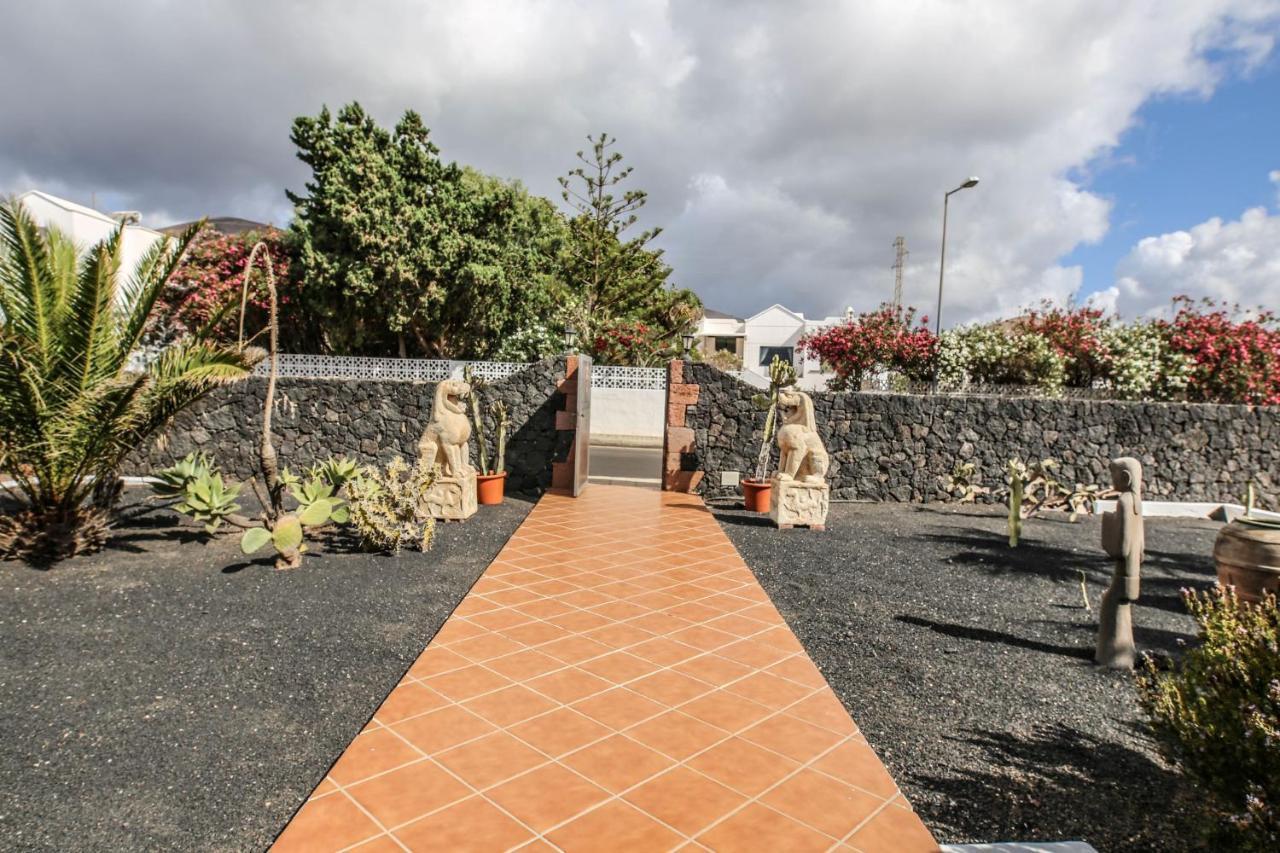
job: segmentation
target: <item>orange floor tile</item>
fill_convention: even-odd
[[[546,494],[279,838],[274,849],[288,850],[720,850],[857,850],[901,853],[938,847],[710,513],[695,496],[595,484],[579,498]]]

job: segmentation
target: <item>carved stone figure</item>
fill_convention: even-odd
[[[451,379],[438,382],[435,392],[431,417],[419,442],[419,465],[438,465],[440,475],[445,477],[462,475],[472,468],[469,462],[467,445],[472,431],[464,400],[471,392],[470,385],[465,382]]]
[[[419,442],[418,465],[437,468],[437,477],[430,489],[421,497],[418,512],[420,518],[431,517],[450,520],[464,519],[474,514],[477,508],[476,473],[469,460],[468,444],[472,429],[464,400],[471,392],[470,384],[457,380],[445,380],[437,384],[430,419]]]
[[[770,517],[781,529],[799,525],[818,530],[824,529],[829,506],[829,487],[824,480],[829,464],[829,456],[816,429],[816,421],[812,399],[804,392],[791,390],[780,393],[778,400],[778,410],[782,423],[776,435],[780,454],[778,470],[771,482]]]
[[[1119,669],[1133,669],[1136,652],[1133,636],[1132,605],[1139,597],[1141,564],[1144,556],[1144,522],[1141,503],[1142,469],[1139,461],[1129,456],[1110,461],[1111,482],[1118,493],[1115,512],[1104,513],[1102,521],[1102,545],[1104,550],[1116,563],[1111,584],[1102,599],[1095,656],[1097,664]]]
[[[777,443],[780,453],[777,478],[781,480],[799,480],[811,483],[823,483],[829,463],[829,456],[816,430],[816,421],[812,399],[807,393],[792,390],[779,393],[778,404],[782,424],[777,433]]]

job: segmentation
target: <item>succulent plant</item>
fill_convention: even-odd
[[[418,520],[418,508],[422,494],[429,490],[434,480],[434,469],[420,466],[410,469],[401,457],[396,457],[383,471],[371,466],[363,469],[348,485],[351,519],[360,537],[362,546],[369,550],[395,553],[410,543],[424,551],[430,548],[435,530],[435,519]]]
[[[206,533],[215,533],[223,523],[237,517],[241,508],[236,502],[241,488],[239,484],[227,484],[218,470],[212,468],[207,457],[191,454],[176,464],[155,474],[158,482],[152,484],[153,491],[164,497],[177,499],[174,509],[205,525]]]
[[[492,473],[499,474],[505,470],[505,457],[507,430],[509,423],[508,412],[504,403],[500,400],[496,400],[491,403],[490,410],[495,422],[496,434],[495,444],[496,454],[495,466]]]
[[[192,452],[170,467],[154,472],[151,486],[154,492],[161,497],[170,499],[182,497],[185,493],[189,482],[210,475],[213,466],[205,454]]]

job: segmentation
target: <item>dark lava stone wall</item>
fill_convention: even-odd
[[[363,463],[385,463],[398,454],[410,462],[416,458],[418,441],[430,415],[435,383],[377,380],[278,379],[273,429],[275,447],[282,463],[297,472],[328,456],[347,455]],[[240,481],[258,474],[257,452],[267,380],[255,378],[216,390],[180,416],[160,439],[130,458],[124,474],[146,474],[169,465],[193,451],[203,451],[220,464],[225,473]],[[559,387],[567,366],[563,357],[545,360],[507,378],[492,383],[485,391],[486,400],[502,399],[509,412],[507,450],[508,492],[541,492],[550,486],[553,461],[565,461],[572,445],[574,431],[556,430],[556,412],[563,408],[565,396]],[[474,462],[475,441],[471,445]]]
[[[1003,486],[1007,460],[1055,458],[1060,463],[1059,478],[1062,482],[1108,485],[1107,462],[1112,457],[1131,455],[1143,462],[1147,496],[1168,500],[1240,502],[1251,475],[1265,493],[1275,495],[1280,485],[1280,408],[1081,400],[820,392],[812,394],[819,431],[832,459],[828,477],[833,497],[882,501],[944,501],[946,480],[958,461],[973,461],[985,486]],[[681,461],[683,469],[705,471],[700,490],[709,497],[737,495],[739,488],[720,486],[720,472],[737,470],[751,477],[762,436],[764,415],[750,401],[760,391],[706,364],[685,365],[686,380],[701,386],[698,402],[687,409],[687,424],[695,430],[695,450]]]

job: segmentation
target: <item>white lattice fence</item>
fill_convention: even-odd
[[[663,368],[604,366],[594,365],[592,369],[591,383],[593,388],[611,389],[656,390],[666,391],[667,371]]]
[[[472,362],[445,360],[326,356],[322,355],[280,354],[278,366],[279,377],[286,378],[364,379],[438,382],[451,377],[460,377],[465,366],[470,365],[475,375],[488,380],[496,380],[508,377],[528,367],[528,363],[502,362]],[[266,375],[270,367],[265,360],[256,367],[256,375]]]

